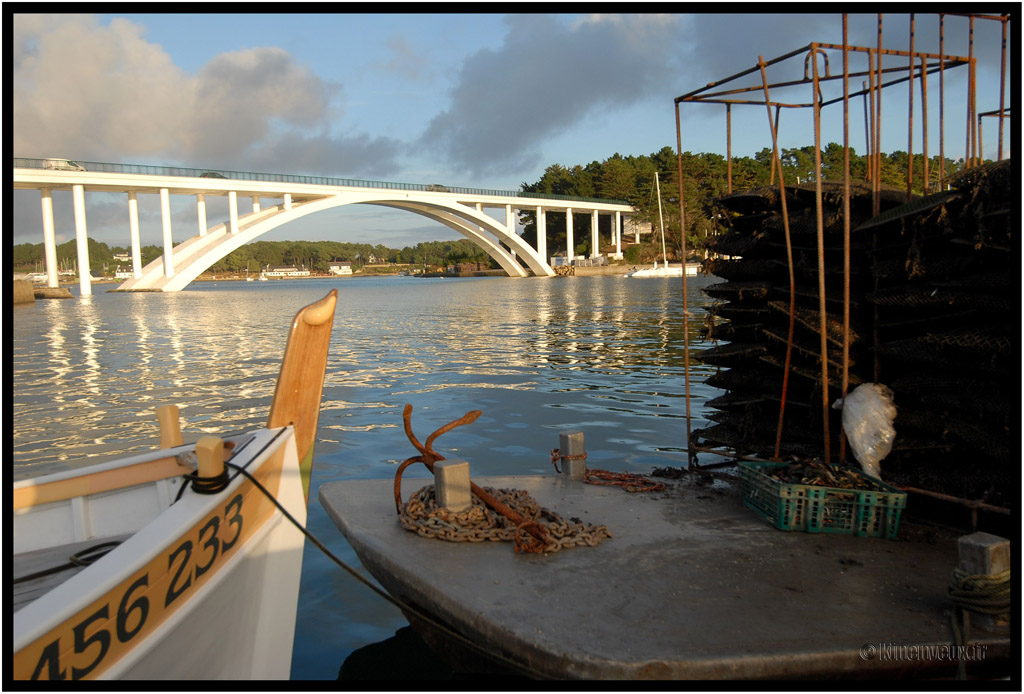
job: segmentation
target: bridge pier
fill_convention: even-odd
[[[599,243],[599,237],[598,226],[599,218],[597,210],[593,210],[592,215],[591,244],[591,252],[590,257],[591,259],[595,258],[600,254]]]
[[[41,192],[42,218],[44,241],[44,254],[47,277],[47,287],[56,289],[59,285],[57,261],[52,201],[52,195],[50,189],[43,188]]]
[[[228,195],[229,203],[229,232],[231,235],[235,235],[239,232],[237,203],[237,193],[234,191],[230,191]]]
[[[515,234],[516,227],[511,204],[505,204],[506,220],[506,226],[510,234]],[[515,250],[510,248],[514,260],[517,256]]]
[[[546,225],[546,210],[541,206],[536,206],[537,246],[538,255],[547,263],[550,261],[547,250]]]
[[[137,196],[136,191],[128,191],[128,197],[130,237],[132,256],[133,277],[137,278],[141,276],[142,269],[141,258],[141,248]]]
[[[160,188],[160,198],[164,253],[163,254],[163,260],[164,276],[168,278],[174,276],[173,250],[173,245],[171,219],[169,197],[169,190],[166,188]]]
[[[613,213],[613,237],[616,248],[615,259],[622,259],[621,238],[621,219],[619,210]]]
[[[201,193],[197,195],[197,216],[199,235],[204,237],[208,232],[208,224],[206,206],[205,195]]]
[[[566,210],[566,230],[567,260],[570,264],[574,258],[574,242],[573,229],[572,208],[568,207]]]
[[[76,230],[76,236],[80,293],[82,297],[91,296],[91,271],[89,259],[84,196],[84,186],[80,184],[72,185],[74,214]]]

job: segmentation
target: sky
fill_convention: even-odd
[[[676,145],[675,98],[795,50],[814,42],[842,43],[842,15],[811,4],[816,14],[247,14],[13,14],[13,74],[13,154],[17,157],[63,157],[83,161],[177,166],[518,190],[521,184],[537,182],[549,165],[583,165],[615,155],[646,155]],[[364,205],[327,210],[271,232],[260,239],[337,240],[401,248],[423,241],[461,238],[456,231],[411,213]],[[978,111],[999,109],[1001,23],[976,19],[974,49],[978,62]],[[684,103],[680,109],[683,151],[726,153],[725,107]],[[126,248],[129,237],[126,195],[86,192],[89,237]],[[945,122],[947,157],[963,156],[967,68],[946,72]],[[733,107],[732,155],[749,156],[772,144],[764,106]],[[40,193],[16,190],[13,199],[14,244],[42,242]],[[907,150],[906,85],[887,90],[882,150]],[[810,109],[785,112],[779,136],[781,148],[813,144]],[[195,198],[174,195],[172,225],[176,243],[197,233]],[[158,195],[139,195],[142,244],[161,244]],[[907,50],[910,37],[908,15],[883,15],[884,48]],[[53,193],[57,243],[75,238],[70,193]],[[874,47],[877,42],[877,14],[849,16],[849,43]],[[968,19],[945,17],[945,52],[968,55]],[[938,51],[938,15],[916,14],[915,50]],[[938,154],[938,75],[929,77],[929,154]],[[842,142],[842,106],[827,111],[822,142]],[[804,60],[798,56],[768,75],[771,82],[801,78]],[[851,109],[851,145],[863,153],[864,127],[857,105]],[[227,218],[226,198],[206,198],[211,227]],[[985,119],[984,156],[996,158],[996,119]],[[915,115],[914,152],[921,152],[921,114]],[[1009,126],[1004,136],[1004,157],[1012,146]]]

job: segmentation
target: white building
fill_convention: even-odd
[[[349,261],[338,261],[329,263],[329,272],[335,275],[353,275],[352,267],[352,263]]]

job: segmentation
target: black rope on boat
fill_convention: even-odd
[[[183,475],[184,478],[191,481],[193,491],[199,494],[216,494],[224,490],[230,484],[230,479],[226,466],[219,475],[211,477],[200,477],[197,471]]]
[[[15,578],[12,583],[19,584],[31,580],[77,567],[86,567],[104,556],[115,547],[121,544],[121,541],[108,541],[88,547],[70,555],[68,563],[60,565]]]
[[[377,586],[332,552],[314,535],[295,519],[273,494],[268,491],[254,476],[245,469],[229,462],[225,462],[225,466],[233,469],[251,481],[305,537],[325,555],[354,578],[378,595],[401,610],[419,619],[480,654],[501,662],[508,667],[535,679],[547,679],[546,677],[524,665],[486,648],[480,644],[471,640],[418,609],[402,602]]]

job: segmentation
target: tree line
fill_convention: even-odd
[[[648,155],[624,156],[617,153],[603,161],[568,167],[557,164],[550,165],[538,181],[521,185],[522,191],[551,194],[621,200],[631,204],[637,210],[632,219],[659,229],[658,201],[655,195],[655,172],[658,172],[667,246],[671,249],[681,248],[677,154],[670,146]],[[720,154],[683,152],[682,157],[683,197],[688,249],[698,249],[715,229],[718,210],[715,200],[729,192],[729,163]],[[732,191],[738,191],[772,184],[772,149],[766,147],[752,157],[732,157]],[[784,181],[788,185],[815,180],[815,150],[813,146],[780,150]],[[906,190],[907,152],[896,151],[880,155],[881,185]],[[550,255],[565,254],[567,241],[565,213],[547,212],[546,217],[547,244]],[[821,151],[822,181],[843,181],[844,159],[842,146],[832,142]],[[592,219],[590,215],[573,215],[574,254],[590,254]],[[850,148],[850,181],[863,181],[867,179],[868,160]],[[522,210],[518,213],[524,228],[523,238],[536,248],[536,211]],[[924,157],[918,153],[913,159],[911,190],[916,194],[924,194]],[[936,191],[941,158],[929,157],[929,192]],[[611,237],[610,215],[599,215],[599,238],[610,244]],[[944,165],[947,179],[963,169],[963,163],[946,158]],[[657,251],[646,254],[660,256],[660,237]],[[629,240],[627,227],[624,240]]]
[[[396,263],[434,269],[462,263],[488,263],[491,257],[480,247],[465,238],[451,241],[428,241],[400,249],[389,248],[381,244],[352,243],[329,241],[256,241],[244,245],[213,264],[208,271],[215,273],[257,273],[267,265],[303,266],[313,272],[328,272],[331,261],[349,261],[356,270],[368,264]],[[114,255],[130,254],[130,248],[114,246],[88,238],[88,247],[92,276],[113,275],[119,266],[123,269],[131,268],[131,261],[117,260]],[[42,271],[45,258],[43,244],[22,243],[14,246],[12,257],[13,270],[30,271],[38,267]],[[72,267],[77,261],[77,242],[73,239],[55,247],[59,267]],[[143,266],[163,255],[163,247],[150,245],[139,248]]]

